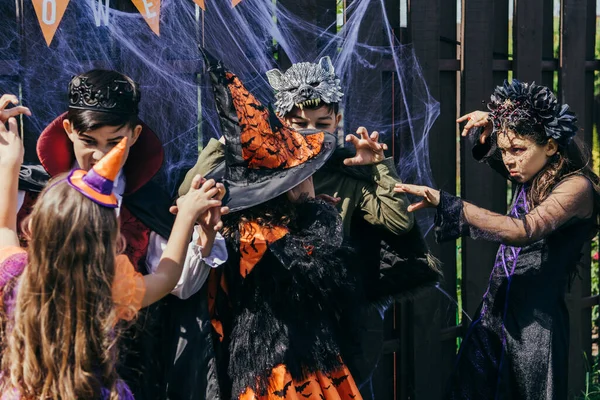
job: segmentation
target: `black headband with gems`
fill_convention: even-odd
[[[88,110],[121,114],[137,115],[140,97],[140,93],[136,83],[125,80],[114,80],[110,84],[103,87],[98,87],[87,83],[87,77],[75,76],[71,81],[69,85],[69,108],[73,109]]]

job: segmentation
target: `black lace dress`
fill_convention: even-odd
[[[494,241],[501,244],[491,274],[487,291],[461,346],[449,385],[446,399],[567,399],[567,385],[569,341],[569,318],[564,298],[570,277],[580,259],[583,245],[590,237],[594,223],[594,193],[591,183],[584,177],[575,175],[566,178],[557,185],[546,200],[530,211],[527,203],[528,186],[518,185],[509,215],[504,216],[480,208],[442,192],[436,220],[436,237],[441,241],[463,236]]]

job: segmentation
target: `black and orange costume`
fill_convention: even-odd
[[[361,399],[358,389],[343,361],[342,346],[348,331],[342,324],[340,316],[345,307],[351,307],[365,298],[349,265],[353,253],[343,242],[341,220],[335,208],[319,200],[301,198],[298,203],[289,202],[285,193],[307,179],[326,162],[335,149],[335,137],[325,132],[314,132],[304,135],[284,126],[272,112],[260,104],[235,76],[214,60],[209,62],[209,71],[212,80],[223,133],[227,139],[223,182],[228,190],[227,202],[233,212],[224,218],[229,260],[221,268],[213,269],[206,286],[207,311],[205,317],[211,321],[212,349],[202,351],[195,363],[201,382],[183,383],[187,386],[205,384],[205,398],[218,399]],[[172,390],[171,398],[179,398]]]

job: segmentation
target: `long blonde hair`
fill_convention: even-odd
[[[115,314],[111,289],[115,271],[115,256],[118,244],[119,226],[114,210],[100,206],[69,187],[68,183],[63,180],[51,185],[41,194],[30,217],[30,239],[28,251],[28,264],[20,278],[13,323],[9,322],[5,340],[1,366],[3,376],[2,391],[18,390],[24,399],[83,399],[100,398],[103,387],[109,390],[111,399],[118,399],[116,384],[118,377],[116,369],[118,334],[115,330]]]

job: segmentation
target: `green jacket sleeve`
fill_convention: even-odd
[[[408,212],[407,208],[410,203],[405,194],[394,192],[394,185],[401,181],[396,172],[394,162],[392,158],[386,158],[385,160],[372,166],[374,182],[374,184],[365,183],[361,189],[362,195],[359,207],[364,214],[365,220],[373,225],[384,227],[392,233],[397,235],[408,232],[413,227],[414,221],[413,214]]]
[[[179,196],[186,194],[189,190],[192,181],[195,175],[199,174],[204,175],[211,171],[224,160],[224,145],[216,139],[211,139],[205,148],[200,152],[196,164],[187,173],[183,182],[179,188],[178,192]]]

